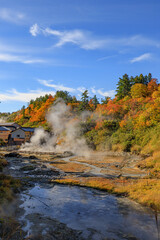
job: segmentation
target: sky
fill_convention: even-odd
[[[0,112],[11,112],[19,110],[24,104],[26,107],[30,100],[43,95],[48,94],[54,95],[57,90],[63,90],[80,99],[83,91],[87,89],[91,97],[96,94],[99,100],[107,96],[114,97],[118,80],[126,73],[130,76],[152,73],[152,76],[160,80],[160,13],[160,0],[154,0],[53,0],[0,0],[0,108]]]

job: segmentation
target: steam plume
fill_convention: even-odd
[[[58,100],[47,115],[46,117],[49,124],[50,124],[52,131],[51,133],[46,132],[43,128],[38,128],[36,129],[34,134],[31,139],[30,143],[25,143],[21,148],[21,150],[30,151],[51,152],[58,152],[71,151],[76,154],[79,155],[83,155],[88,156],[89,154],[89,150],[86,143],[85,139],[80,135],[80,122],[85,121],[86,117],[87,119],[88,113],[84,113],[78,118],[74,116],[71,112],[70,107],[65,104],[62,100]]]
[[[0,120],[0,124],[6,123],[7,121],[8,120],[4,117],[1,117]]]

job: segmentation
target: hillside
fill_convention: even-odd
[[[87,138],[87,143],[95,149],[121,151],[130,151],[133,153],[138,153],[149,154],[159,149],[160,147],[160,87],[157,80],[152,78],[150,73],[147,77],[142,75],[129,78],[126,73],[119,81],[117,85],[117,93],[115,98],[113,99],[106,97],[99,102],[96,96],[89,98],[87,89],[83,94],[80,101],[73,97],[67,92],[61,91],[57,91],[56,96],[47,95],[43,97],[40,97],[35,100],[31,100],[27,108],[23,106],[22,109],[9,115],[8,121],[14,121],[23,126],[37,127],[42,126],[49,131],[50,127],[46,120],[46,116],[50,109],[56,102],[58,98],[62,98],[69,107],[70,105],[71,113],[76,119],[82,112],[87,110],[89,113],[87,120],[81,124],[82,133]]]

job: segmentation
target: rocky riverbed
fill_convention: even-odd
[[[104,153],[97,153],[91,154],[88,158],[73,156],[72,152],[66,152],[57,154],[53,153],[45,153],[12,152],[8,153],[2,153],[10,164],[4,169],[4,173],[20,179],[22,182],[21,192],[17,195],[17,199],[3,208],[3,215],[14,217],[20,224],[23,234],[16,238],[10,237],[10,239],[42,239],[46,240],[51,239],[97,239],[118,239],[141,239],[143,240],[158,239],[158,234],[157,217],[153,211],[125,198],[113,196],[97,190],[73,186],[64,186],[53,183],[52,180],[57,179],[61,179],[71,175],[77,177],[97,177],[101,176],[107,178],[116,178],[122,176],[132,178],[140,178],[146,176],[147,172],[138,169],[136,166],[141,157],[126,155],[114,156]]]

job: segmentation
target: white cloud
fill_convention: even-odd
[[[52,91],[37,90],[33,90],[25,93],[23,92],[19,92],[15,89],[12,89],[12,91],[8,91],[7,93],[0,93],[0,101],[15,101],[24,102],[28,102],[32,99],[34,100],[38,97],[43,96],[47,94],[55,95],[54,94],[56,93]]]
[[[58,42],[53,46],[58,47],[60,47],[68,43],[73,43],[71,44],[78,45],[81,49],[91,50],[104,47],[106,43],[106,41],[102,39],[97,39],[90,34],[89,32],[80,30],[72,30],[62,31],[56,30],[49,28],[44,29],[39,27],[37,24],[34,24],[34,25],[30,27],[30,32],[32,36],[37,36],[38,34],[49,35],[54,36],[58,38]]]
[[[116,57],[118,55],[112,55],[110,56],[102,57],[97,59],[97,61],[102,61]]]
[[[29,32],[30,32],[32,36],[37,36],[40,32],[39,26],[37,24],[33,24],[35,25],[31,26]]]
[[[54,84],[53,83],[52,84],[53,80],[46,80],[38,79],[39,83],[45,86],[53,88],[56,90],[59,90],[71,92],[75,92],[76,90],[76,89],[68,87],[66,87],[60,84],[61,85]]]
[[[30,45],[23,44],[23,42],[22,40],[20,45],[19,42],[19,41],[13,44],[13,42],[11,38],[7,38],[1,39],[0,37],[0,55],[1,53],[16,54],[26,54],[41,53],[42,48],[36,48]]]
[[[123,39],[124,43],[123,44],[127,46],[151,46],[155,47],[160,48],[160,42],[156,40],[144,37],[145,36],[139,35],[136,35],[132,36],[133,37]]]
[[[136,57],[129,61],[132,63],[138,62],[151,59],[152,55],[150,53],[146,53],[141,55],[137,57]]]
[[[80,48],[88,50],[92,50],[102,48],[105,46],[105,40],[93,39],[95,38],[91,37],[89,33],[79,30],[75,30],[71,31],[59,32],[59,35],[54,33],[51,34],[59,37],[59,39],[58,43],[54,46],[59,47],[60,47],[66,44],[67,43],[71,43],[79,46]]]
[[[0,19],[1,19],[8,22],[16,23],[20,23],[25,19],[25,15],[23,13],[17,12],[7,8],[1,8],[0,11]]]
[[[93,94],[97,94],[96,89],[95,91],[95,87],[91,87],[91,91]]]
[[[78,87],[77,90],[82,93],[86,90],[88,90],[84,87]]]
[[[114,98],[116,93],[116,91],[114,90],[105,91],[102,89],[95,89],[95,87],[93,87],[92,86],[91,91],[93,94],[98,94],[104,97],[109,97]]]
[[[3,102],[12,101],[12,102],[16,101],[23,102],[28,102],[32,99],[34,100],[38,97],[43,96],[47,94],[51,94],[53,96],[55,95],[56,91],[48,91],[41,89],[35,90],[31,90],[27,92],[20,92],[15,89],[11,89],[13,90],[6,91],[5,93],[1,93],[0,91],[0,101]],[[73,91],[74,89],[75,95],[79,98],[81,98],[81,94],[79,93],[83,93],[86,89],[85,87],[81,87],[77,88],[76,89],[64,87],[63,85],[58,85],[50,84],[48,81],[43,80],[39,80],[41,84],[42,84],[48,87],[53,87],[55,90],[69,91],[70,89]],[[91,87],[89,90],[90,95],[92,95],[92,93],[98,95],[105,97],[106,96],[113,98],[115,95],[115,90],[105,91],[102,89],[95,89],[95,87]],[[54,85],[54,87],[52,86],[53,85]]]
[[[51,83],[54,81],[52,80],[46,80],[38,79],[38,82],[43,85],[47,87],[50,87],[55,89],[56,90],[68,91],[69,92],[74,93],[80,98],[81,98],[81,94],[79,93],[83,93],[86,90],[88,89],[86,87],[82,87],[72,88],[63,86],[62,84],[58,85]],[[115,97],[116,91],[114,90],[105,91],[102,89],[96,89],[95,87],[92,87],[88,88],[89,95],[95,94],[93,95],[99,95],[105,97],[105,96],[108,97],[106,96],[113,98]]]
[[[39,63],[44,63],[45,61],[41,59],[35,59],[29,58],[22,56],[18,56],[10,54],[7,54],[3,53],[5,54],[0,54],[0,62],[18,62],[26,64]]]
[[[1,41],[0,42],[0,53],[5,52],[16,52],[19,50],[17,48],[10,45],[8,45],[5,43]]]
[[[115,97],[116,92],[115,91],[115,90],[104,91],[100,89],[96,91],[98,92],[97,93],[105,97],[111,97],[111,98]]]
[[[47,28],[43,30],[41,29],[42,32],[47,35],[53,35],[61,37],[63,36],[65,32],[62,32],[57,30],[53,30],[49,28]]]
[[[119,47],[129,47],[127,46],[134,47],[151,46],[159,48],[160,46],[160,42],[155,40],[144,37],[140,35],[136,35],[129,37],[122,38],[114,37],[99,37],[93,36],[92,32],[75,29],[77,30],[70,30],[62,31],[49,28],[44,29],[38,26],[38,24],[34,24],[34,25],[30,27],[30,32],[32,36],[37,36],[38,34],[42,34],[46,36],[53,36],[57,38],[58,40],[54,47],[60,47],[68,43],[70,43],[78,46],[83,49],[89,50],[109,48],[108,49],[114,48],[112,49],[119,49]],[[99,60],[100,61],[105,59],[109,57],[107,57]]]

